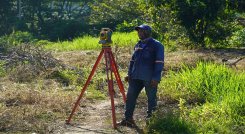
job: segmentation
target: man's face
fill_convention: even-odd
[[[145,30],[140,29],[136,30],[138,31],[138,35],[139,39],[141,39],[142,40],[147,38],[145,32]]]

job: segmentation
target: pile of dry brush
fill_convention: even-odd
[[[23,44],[18,46],[17,46],[9,50],[8,54],[4,56],[1,56],[1,59],[4,60],[5,64],[4,65],[9,75],[9,78],[14,81],[21,82],[27,82],[31,81],[35,78],[40,77],[45,77],[51,75],[52,75],[52,73],[66,69],[70,69],[73,68],[74,70],[74,67],[70,67],[64,64],[63,63],[52,56],[51,52],[46,51],[40,46],[29,44]]]

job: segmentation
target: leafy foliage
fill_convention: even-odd
[[[230,36],[233,31],[237,27],[233,23],[235,22],[234,18],[234,12],[245,3],[239,1],[235,1],[236,5],[233,3],[234,1],[214,0],[216,1],[204,0],[177,0],[173,1],[169,0],[162,0],[158,1],[154,0],[150,0],[150,4],[152,5],[147,12],[147,16],[151,16],[151,21],[157,30],[158,35],[160,34],[165,35],[164,38],[165,39],[169,37],[169,32],[171,36],[176,35],[177,38],[181,37],[180,40],[184,40],[186,45],[190,46],[194,43],[197,46],[208,47],[212,47],[212,46],[216,47],[216,42],[219,48],[221,46],[228,47],[224,44],[227,44],[226,38]],[[188,36],[188,37],[193,43],[189,43],[187,39],[183,39],[184,36],[178,36],[183,34]],[[179,25],[183,26],[185,30],[172,30],[174,28],[182,29]],[[174,31],[174,33],[170,32]]]
[[[230,38],[229,43],[232,45],[230,46],[240,47],[244,47],[245,45],[245,29],[243,29],[241,28],[240,30],[233,32],[231,38],[230,36],[231,40]]]
[[[146,23],[152,26],[154,30],[153,36],[171,47],[174,51],[178,45],[186,46],[209,47],[229,47],[231,43],[239,43],[232,38],[233,42],[228,43],[233,33],[242,29],[242,27],[235,25],[238,20],[244,20],[244,16],[239,17],[235,14],[243,14],[244,10],[244,2],[239,0],[183,0],[127,0],[120,0],[111,2],[111,0],[95,0],[91,1],[85,0],[79,0],[73,1],[65,0],[61,1],[51,0],[39,0],[35,1],[27,0],[20,0],[16,1],[12,0],[3,0],[0,5],[1,9],[0,22],[0,36],[7,34],[11,34],[12,31],[28,31],[37,38],[55,41],[58,40],[71,40],[79,36],[90,35],[95,35],[98,31],[94,30],[106,27],[122,32],[131,32],[136,25]]]
[[[13,32],[9,35],[7,35],[0,37],[0,47],[2,48],[2,52],[5,52],[14,47],[19,45],[23,43],[32,43],[36,41],[36,40],[32,34],[28,32],[24,32],[18,31],[17,32]]]
[[[95,3],[90,5],[92,9],[92,11],[90,21],[92,24],[101,25],[101,24],[105,26],[109,27],[112,29],[114,29],[117,24],[120,24],[124,22],[124,21],[129,22],[130,22],[135,19],[139,19],[141,12],[140,8],[143,3],[141,0],[119,0],[111,2],[111,0],[103,0],[101,1],[95,1]]]

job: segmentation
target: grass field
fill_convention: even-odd
[[[54,43],[50,43],[50,44],[45,46],[46,49],[58,51],[66,51],[83,50],[96,50],[101,49],[101,44],[97,43],[99,42],[99,37],[85,36],[84,37],[75,39],[71,41],[66,41]],[[134,46],[138,39],[137,34],[136,32],[133,32],[129,33],[113,33],[112,40],[113,41],[112,46],[120,46],[118,47],[127,46]]]
[[[245,83],[244,60],[240,62],[235,68],[230,68],[219,61],[223,58],[241,57],[240,51],[228,52],[231,50],[225,51],[194,51],[188,50],[174,52],[166,51],[165,60],[165,73],[159,86],[158,97],[160,102],[164,103],[155,114],[155,116],[147,124],[144,129],[146,133],[181,133],[185,134],[198,133],[210,133],[208,134],[222,133],[243,134],[245,123]],[[52,50],[54,57],[70,68],[66,69],[60,68],[51,74],[34,77],[27,82],[14,81],[19,78],[25,79],[31,73],[27,70],[19,70],[16,68],[9,72],[4,68],[4,62],[0,61],[0,132],[17,133],[51,133],[61,126],[59,123],[63,121],[69,114],[72,106],[90,72],[99,52],[101,46],[98,42],[98,37],[86,36],[69,41],[50,43],[44,46],[47,50]],[[118,50],[115,53],[121,76],[125,76],[132,51],[132,47],[137,42],[138,38],[136,32],[130,33],[114,33],[112,37],[113,43],[113,51],[116,45]],[[101,63],[89,87],[84,96],[83,104],[91,105],[95,105],[97,101],[105,99],[108,95],[106,91],[107,84],[103,62]],[[83,122],[85,117],[90,116],[80,110],[74,118],[74,121]],[[173,107],[170,109],[166,109],[167,104]],[[139,107],[143,107],[145,104],[140,102]],[[127,82],[123,83],[127,88]],[[142,100],[146,100],[145,95]],[[107,113],[109,118],[111,113]],[[81,104],[81,107],[87,107]]]

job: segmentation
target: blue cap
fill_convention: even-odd
[[[153,29],[151,27],[145,24],[142,24],[142,25],[135,27],[135,30],[139,31],[138,30],[140,29],[150,31]]]

